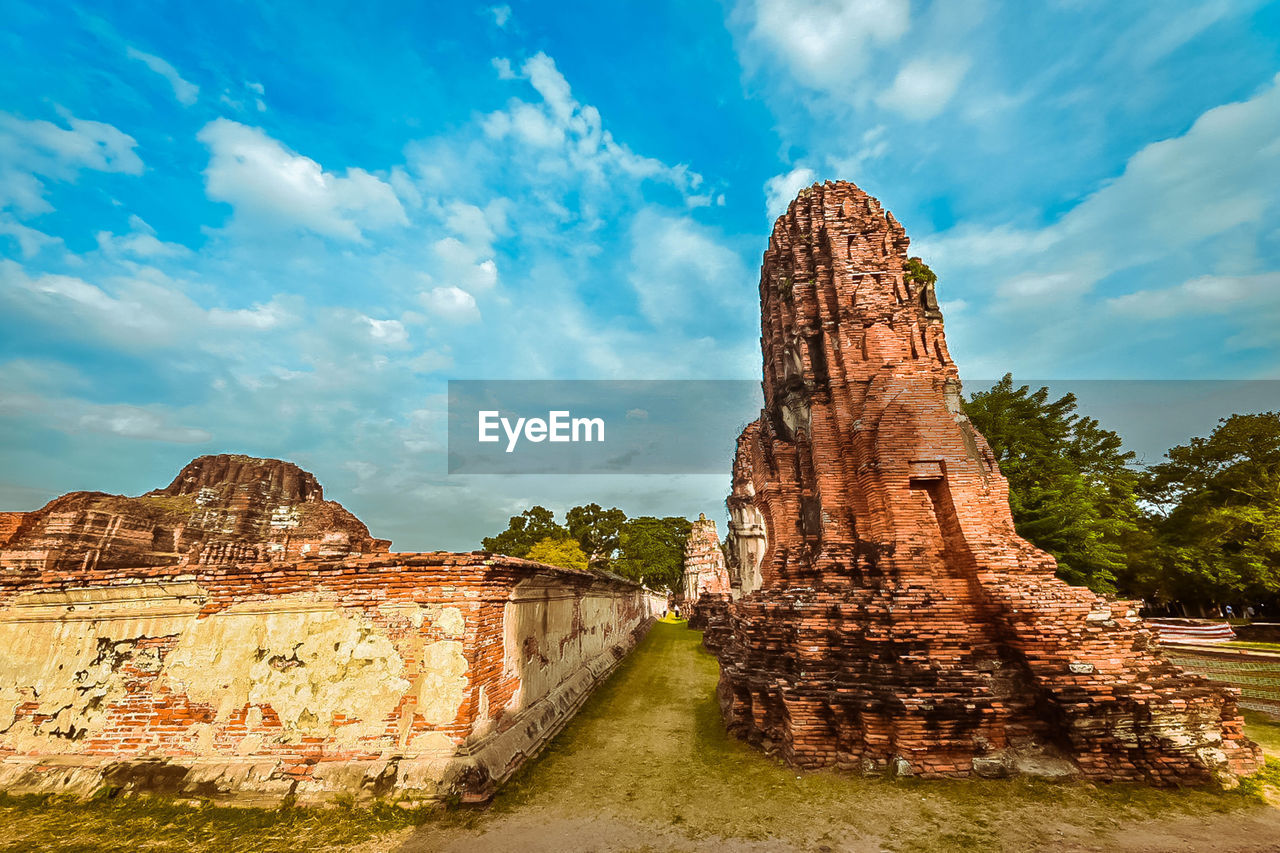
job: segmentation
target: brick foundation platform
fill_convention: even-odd
[[[721,707],[730,730],[798,765],[928,776],[1000,776],[1018,773],[1174,785],[1232,781],[1260,766],[1259,748],[1243,736],[1236,695],[1166,661],[1130,602],[1112,601],[1055,579],[1055,561],[1016,535],[1009,510],[1007,486],[985,441],[963,414],[958,372],[947,350],[932,280],[906,271],[908,238],[894,217],[852,183],[826,184],[804,189],[774,227],[760,277],[765,409],[739,438],[730,499],[730,572],[743,597],[732,606],[718,645]]]

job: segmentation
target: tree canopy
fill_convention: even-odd
[[[525,557],[530,560],[560,567],[585,571],[588,569],[588,559],[577,542],[569,538],[560,538],[548,537],[534,544]]]
[[[585,506],[576,506],[566,512],[567,533],[575,539],[593,566],[609,569],[620,544],[621,532],[627,521],[627,516],[622,510],[615,508],[604,509],[598,504],[592,503]]]
[[[629,519],[622,510],[593,503],[568,509],[564,525],[556,521],[554,511],[537,505],[509,519],[507,529],[494,536],[483,538],[481,544],[484,550],[566,567],[612,571],[656,589],[678,589],[682,581],[684,548],[691,524],[687,519],[676,517],[659,518],[646,516]]]
[[[637,580],[652,588],[664,588],[674,591],[680,588],[683,578],[684,549],[691,527],[690,520],[677,517],[639,517],[628,521],[621,533],[621,552],[616,564],[616,571],[624,576]]]
[[[1152,517],[1159,543],[1157,559],[1161,566],[1159,595],[1170,598],[1201,597],[1216,601],[1270,598],[1280,593],[1280,412],[1236,415],[1221,420],[1208,438],[1193,438],[1188,444],[1175,446],[1166,453],[1165,461],[1149,468],[1140,492],[1152,508]]]
[[[483,550],[518,557],[526,557],[535,544],[547,538],[563,538],[568,536],[567,530],[555,521],[554,512],[542,506],[534,506],[521,514],[510,518],[508,528],[495,536],[483,538],[481,542]]]
[[[1144,533],[1136,494],[1140,473],[1133,465],[1134,453],[1123,450],[1120,435],[1077,413],[1077,400],[1072,393],[1051,401],[1047,387],[1032,391],[1027,385],[1016,387],[1008,373],[988,391],[974,393],[964,409],[976,427],[986,437],[1009,485],[1011,511],[1019,534],[1058,559],[1058,574],[1069,583],[1086,585],[1099,592],[1115,592],[1117,576],[1128,574],[1128,550]]]

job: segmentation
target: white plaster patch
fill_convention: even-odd
[[[197,622],[181,639],[167,661],[165,680],[171,689],[216,707],[218,720],[223,721],[246,704],[271,705],[288,733],[317,736],[334,735],[333,717],[339,714],[357,722],[340,726],[344,741],[383,733],[387,717],[411,685],[402,676],[404,663],[394,644],[369,620],[334,607],[322,609],[304,596],[282,596],[265,613],[260,602],[243,602]]]
[[[139,647],[139,639],[177,634],[193,621],[200,605],[194,599],[201,592],[192,584],[151,584],[119,589],[21,594],[0,616],[0,745],[21,752],[66,753],[80,750],[84,741],[102,731],[111,705],[125,698],[125,666],[152,672],[160,667],[159,653],[154,647]],[[32,724],[30,712],[18,721],[18,708],[33,703],[34,713],[47,717],[40,725]]]
[[[445,607],[436,619],[435,625],[447,636],[453,638],[461,638],[465,630],[465,619],[460,609],[456,607]]]
[[[468,681],[466,674],[468,666],[461,642],[445,640],[428,644],[423,651],[422,668],[418,691],[418,711],[428,724],[443,725],[453,723],[465,698]]]

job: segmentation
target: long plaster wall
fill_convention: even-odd
[[[490,555],[432,553],[386,555],[349,561],[69,573],[0,573],[0,789],[88,794],[104,786],[268,800],[292,794],[302,802],[327,800],[336,794],[389,795],[410,799],[483,798],[552,737],[650,624],[655,599],[628,581]]]

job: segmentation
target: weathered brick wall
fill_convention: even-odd
[[[1230,686],[1240,691],[1239,704],[1243,708],[1260,711],[1280,720],[1280,654],[1241,649],[1209,648],[1195,645],[1164,643],[1162,647],[1166,656],[1174,663],[1186,670]]]
[[[18,529],[28,513],[22,512],[0,512],[0,547],[4,546]]]
[[[338,792],[418,797],[484,797],[560,728],[652,620],[650,595],[624,579],[482,554],[426,553],[385,555],[337,561],[0,574],[0,770],[0,789],[90,792],[105,784],[198,793],[322,800]]]
[[[905,275],[908,241],[904,229],[877,201],[849,183],[827,184],[805,189],[774,226],[760,279],[765,410],[739,437],[729,506],[731,571],[744,596],[731,607],[728,635],[719,639],[721,706],[730,729],[797,764],[932,776],[1001,775],[1022,772],[1171,784],[1223,780],[1259,766],[1260,752],[1245,738],[1234,695],[1164,660],[1130,602],[1113,602],[1055,579],[1054,560],[1016,535],[1006,487],[989,446],[964,415],[958,371],[949,354],[932,285]]]

